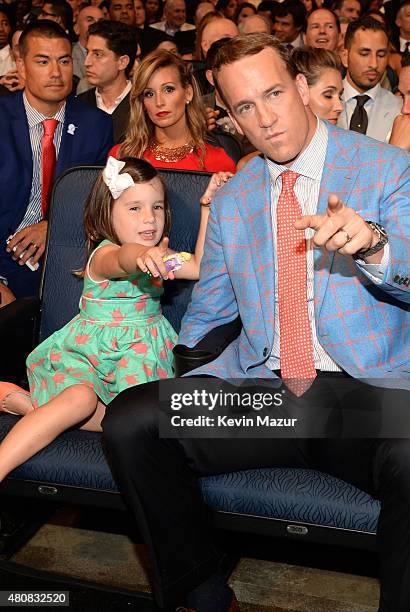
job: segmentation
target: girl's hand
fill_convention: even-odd
[[[169,238],[164,237],[158,245],[154,247],[149,247],[143,255],[137,258],[136,265],[142,272],[149,273],[154,277],[158,277],[173,280],[175,275],[171,272],[167,273],[163,257],[168,255],[168,250]]]
[[[231,172],[219,172],[214,174],[213,174],[208,185],[206,190],[200,199],[200,204],[207,207],[210,205],[212,198],[218,189],[224,185],[233,175]]]

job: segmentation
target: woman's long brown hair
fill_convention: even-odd
[[[156,50],[146,56],[139,66],[132,88],[130,96],[130,117],[124,142],[120,146],[119,154],[123,157],[125,156],[142,157],[144,153],[155,134],[155,126],[149,118],[144,108],[143,97],[144,90],[148,87],[148,83],[155,72],[161,68],[174,67],[178,73],[181,84],[184,89],[191,86],[193,93],[192,99],[186,107],[186,124],[194,145],[194,151],[198,158],[201,166],[203,167],[206,153],[205,144],[206,129],[205,110],[201,98],[201,94],[190,65],[174,55],[164,50]]]

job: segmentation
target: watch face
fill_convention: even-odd
[[[385,240],[387,241],[388,236],[386,231],[384,227],[379,224],[375,222],[368,222],[368,223],[371,228],[377,235],[380,241],[381,240]]]
[[[376,234],[378,242],[372,247],[368,249],[357,252],[353,257],[356,259],[367,257],[376,253],[382,249],[388,242],[388,235],[385,229],[379,224],[375,222],[367,220],[366,222],[373,232]]]

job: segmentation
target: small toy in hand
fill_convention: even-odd
[[[183,265],[183,264],[191,259],[191,254],[186,252],[173,253],[174,254],[163,257],[163,261],[164,261],[167,272],[173,272],[180,269]]]
[[[163,259],[167,273],[176,271],[180,269],[183,265],[183,264],[191,259],[191,254],[186,252],[178,252],[180,253],[175,253],[171,255],[165,256],[164,255]],[[151,272],[147,271],[146,273],[150,276],[152,276]]]

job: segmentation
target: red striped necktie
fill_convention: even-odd
[[[54,173],[56,158],[56,152],[53,140],[55,130],[58,124],[58,120],[54,119],[47,119],[42,122],[44,131],[42,141],[42,155],[41,162],[42,174],[41,205],[43,218],[46,218],[51,194]]]

